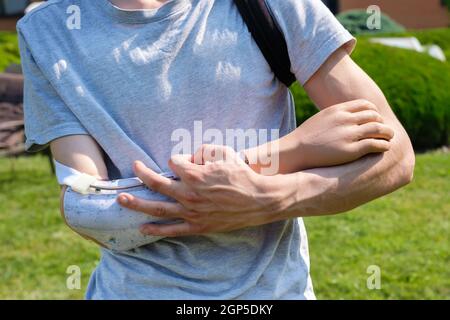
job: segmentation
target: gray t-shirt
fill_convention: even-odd
[[[21,19],[17,27],[25,81],[24,100],[26,147],[31,152],[40,150],[55,138],[75,134],[90,134],[106,152],[110,179],[133,177],[132,162],[138,159],[158,172],[169,171],[167,163],[175,144],[172,135],[178,128],[194,131],[194,122],[201,123],[203,130],[212,129],[224,132],[228,129],[279,129],[280,137],[295,129],[295,112],[291,93],[275,77],[231,0],[171,0],[157,10],[121,10],[106,0],[57,0],[48,2]],[[92,299],[314,299],[310,277],[307,238],[302,219],[290,219],[261,226],[247,228],[233,232],[163,239],[147,246],[121,253],[103,249],[101,260],[91,277],[86,297]],[[349,41],[353,47],[354,39],[319,0],[266,0],[286,38],[294,72],[303,85],[335,50]]]

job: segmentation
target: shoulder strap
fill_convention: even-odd
[[[240,13],[255,41],[278,79],[289,87],[296,79],[295,75],[290,71],[291,65],[286,42],[284,37],[268,7],[265,0],[234,0],[235,3]]]

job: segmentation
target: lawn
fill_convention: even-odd
[[[366,205],[349,213],[331,217],[308,218],[306,222],[310,243],[312,273],[316,294],[319,299],[415,299],[450,298],[450,231],[449,218],[450,206],[448,194],[450,187],[450,155],[440,152],[418,155],[414,182],[402,190]],[[58,211],[58,186],[50,171],[48,160],[41,156],[0,159],[0,298],[55,299],[78,299],[83,297],[83,290],[99,256],[96,246],[78,237],[63,224]],[[67,290],[66,285],[66,269],[72,265],[80,266],[82,274],[82,290]],[[367,269],[372,264],[381,268],[381,290],[370,290],[366,288]]]

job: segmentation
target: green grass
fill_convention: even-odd
[[[86,286],[90,273],[99,257],[96,246],[78,237],[63,224],[58,207],[59,199],[59,187],[55,179],[50,173],[50,166],[46,157],[38,156],[34,157],[21,157],[16,160],[10,159],[0,159],[0,298],[39,299],[57,298],[82,298],[82,290],[73,291],[66,289],[66,270],[69,265],[79,265],[82,271],[82,286]]]
[[[438,153],[430,153],[417,156],[417,161],[414,180],[412,184],[388,196],[370,203],[349,213],[325,218],[308,218],[306,222],[310,242],[312,273],[318,298],[349,299],[424,299],[450,298],[450,200],[449,196],[450,184],[450,154]],[[381,269],[382,281],[380,290],[368,290],[366,286],[367,277],[366,270],[369,265],[378,265]]]
[[[316,294],[319,299],[415,299],[450,298],[450,233],[449,218],[450,206],[448,194],[450,187],[450,155],[436,152],[418,155],[414,182],[404,189],[345,214],[330,217],[308,218],[306,222],[310,244],[312,273]],[[83,297],[83,291],[99,256],[96,246],[78,237],[63,224],[58,211],[58,198],[59,188],[54,177],[50,175],[48,160],[41,156],[0,159],[0,298],[59,299],[78,299]],[[66,268],[71,265],[79,265],[82,271],[82,290],[66,290]],[[378,265],[381,269],[381,290],[368,290],[366,286],[367,268],[371,265]]]

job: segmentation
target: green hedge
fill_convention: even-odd
[[[372,37],[387,37],[391,36],[396,37],[415,37],[419,40],[422,45],[433,44],[440,46],[443,50],[445,54],[448,61],[450,62],[450,28],[439,28],[437,29],[423,30],[409,31],[402,33],[397,33],[375,34],[369,36]],[[367,38],[367,35],[363,35],[362,38]]]
[[[447,7],[450,12],[450,0],[444,0],[444,3]]]
[[[17,40],[17,35],[14,33],[4,32],[0,32],[0,72],[4,70],[6,67],[12,63],[20,63],[20,58]]]
[[[450,116],[450,63],[442,62],[421,53],[369,43],[366,39],[360,38],[356,49],[352,57],[378,84],[386,96],[392,108],[410,136],[416,149],[430,149],[447,144],[449,140]],[[317,111],[313,104],[300,86],[296,84],[292,88],[296,102],[297,121],[299,125]]]
[[[381,14],[381,21],[380,25],[381,29],[376,29],[372,30],[367,27],[368,18],[372,15],[364,10],[351,10],[338,14],[336,17],[345,28],[354,35],[367,34],[367,33],[374,34],[378,33],[397,32],[402,32],[406,29],[401,25],[393,20],[385,14]]]

